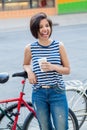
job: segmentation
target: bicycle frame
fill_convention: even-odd
[[[84,81],[82,82],[78,80],[70,80],[65,82],[66,84],[66,90],[73,89],[78,90],[82,93],[81,94],[86,96],[87,98],[87,92],[86,94],[87,90],[87,84],[84,83]]]
[[[28,104],[23,98],[24,94],[25,96],[24,90],[26,79],[25,77],[24,80],[21,81],[23,87],[21,92],[20,93],[18,98],[7,99],[5,100],[0,100],[0,104],[14,102],[18,102],[17,111],[16,115],[14,120],[12,120],[10,116],[7,114],[3,112],[5,111],[1,108],[0,107],[0,111],[2,111],[2,113],[6,115],[13,123],[12,128],[12,130],[16,130],[17,123],[19,114],[20,112],[21,104],[24,104],[28,109],[28,110],[34,114],[34,116],[36,116],[35,112],[32,107],[28,105]]]

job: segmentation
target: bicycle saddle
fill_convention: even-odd
[[[9,77],[9,74],[5,72],[6,73],[0,73],[0,83],[4,83],[8,81]]]
[[[27,73],[28,72],[25,71],[21,72],[15,73],[11,76],[14,77],[19,77],[28,78]]]

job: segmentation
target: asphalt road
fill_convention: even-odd
[[[9,94],[9,97],[15,97],[18,95],[20,88],[20,84],[21,78],[12,78],[11,75],[15,72],[23,71],[23,65],[22,67],[23,62],[24,48],[28,43],[32,43],[35,40],[30,33],[29,29],[23,28],[17,28],[15,29],[0,31],[0,72],[8,72],[10,76],[10,78],[8,82],[6,84],[0,85],[0,99],[7,98]],[[86,64],[87,66],[87,24],[83,24],[85,25],[81,25],[63,26],[57,26],[57,25],[53,27],[53,31],[52,38],[53,39],[59,40],[63,42],[66,48],[68,55],[71,67],[71,73],[70,75],[66,75],[64,76],[64,80],[66,80],[77,79],[82,81],[86,79],[87,79],[86,75],[87,73]],[[26,94],[25,98],[29,100],[31,99],[31,87],[27,81],[26,89],[25,90]],[[86,130],[87,128],[87,126],[86,121],[81,129],[82,130]]]

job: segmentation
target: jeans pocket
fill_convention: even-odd
[[[53,88],[55,92],[60,93],[64,93],[65,92],[65,88],[62,88],[57,85]]]

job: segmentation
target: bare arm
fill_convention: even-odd
[[[27,72],[29,81],[31,84],[35,84],[36,82],[36,77],[34,73],[32,72],[31,65],[32,56],[31,55],[30,45],[27,45],[25,48],[24,52],[24,56],[23,67],[26,72]]]
[[[60,53],[62,64],[62,66],[55,66],[55,70],[61,74],[69,74],[70,72],[70,66],[68,58],[66,51],[66,50],[63,44],[61,42],[60,47]]]

